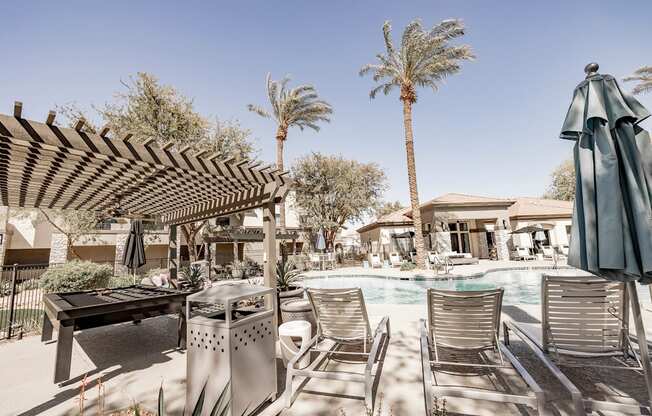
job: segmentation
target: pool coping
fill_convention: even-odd
[[[503,267],[490,268],[486,270],[465,275],[457,274],[447,274],[431,276],[420,274],[416,274],[412,276],[399,275],[395,274],[374,274],[373,269],[353,270],[349,270],[343,273],[336,270],[330,271],[324,271],[325,274],[302,276],[302,281],[307,280],[334,277],[361,277],[380,278],[405,281],[425,281],[430,280],[437,281],[458,280],[475,279],[480,278],[490,273],[502,271],[520,271],[543,270],[564,270],[575,269],[569,265],[556,266],[549,266],[537,265],[535,266],[525,266]]]

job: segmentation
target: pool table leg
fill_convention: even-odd
[[[44,313],[42,329],[42,333],[41,340],[43,342],[48,341],[52,339],[53,327],[52,323],[46,313]]]
[[[61,322],[59,326],[56,350],[55,366],[54,379],[54,383],[59,383],[69,379],[70,377],[71,364],[73,340],[74,322]]]
[[[179,311],[178,326],[178,341],[177,346],[181,349],[186,349],[186,333],[187,329],[186,318],[185,305],[182,305]]]

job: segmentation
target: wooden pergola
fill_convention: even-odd
[[[275,287],[276,244],[275,204],[283,201],[289,190],[287,172],[281,172],[271,166],[260,166],[259,162],[226,160],[219,154],[196,153],[189,147],[178,149],[172,141],[159,146],[154,140],[139,143],[130,135],[120,138],[108,137],[109,129],[104,127],[99,134],[88,133],[84,128],[84,120],[79,120],[73,129],[54,125],[56,114],[50,111],[45,123],[24,119],[22,115],[22,104],[16,101],[13,115],[0,115],[0,204],[11,207],[89,210],[107,213],[124,212],[129,216],[158,218],[170,228],[169,266],[172,278],[176,276],[176,231],[177,225],[230,214],[259,207],[263,208],[264,247],[266,254],[264,272],[266,286]]]

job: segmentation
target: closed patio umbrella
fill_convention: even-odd
[[[144,244],[144,232],[143,225],[141,220],[133,220],[131,224],[130,231],[126,243],[125,250],[123,255],[122,264],[127,267],[131,271],[135,273],[136,269],[142,266],[146,263]]]
[[[631,94],[622,90],[613,76],[598,74],[598,64],[589,64],[585,69],[587,78],[577,86],[562,129],[561,138],[575,140],[574,155],[576,178],[576,192],[568,260],[568,264],[610,280],[625,281],[630,298],[642,360],[649,392],[652,391],[652,371],[636,286],[637,281],[643,284],[652,284],[652,148],[649,134],[638,124],[651,115]]]

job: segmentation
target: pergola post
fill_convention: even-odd
[[[171,281],[176,281],[177,277],[178,268],[177,259],[177,253],[178,249],[177,244],[177,225],[170,224],[169,227],[169,238],[168,257],[168,261],[169,277]]]
[[[270,288],[277,288],[276,273],[277,254],[276,247],[276,231],[275,208],[275,204],[273,201],[266,203],[263,207],[263,224],[264,240],[263,244],[264,254],[264,285]],[[275,311],[274,315],[274,328],[276,328],[278,324],[277,319],[277,314]],[[273,296],[272,302],[275,310],[278,306],[276,303],[276,296]]]

